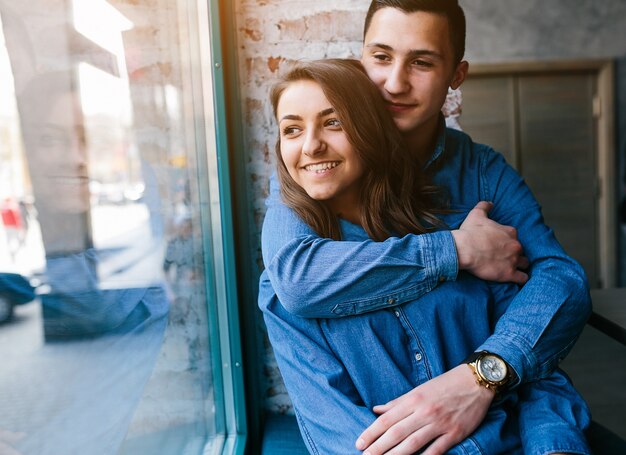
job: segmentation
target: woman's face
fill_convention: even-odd
[[[280,130],[280,147],[282,158],[289,173],[296,183],[302,187],[311,198],[326,202],[335,213],[350,220],[357,213],[360,187],[360,179],[364,172],[362,164],[342,127],[341,122],[319,84],[309,80],[302,80],[291,83],[283,92],[277,106],[277,119]]]

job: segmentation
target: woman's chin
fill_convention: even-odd
[[[334,193],[325,191],[314,190],[310,190],[306,192],[312,200],[313,199],[322,202],[330,199],[334,197],[335,195]]]

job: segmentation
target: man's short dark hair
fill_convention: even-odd
[[[420,12],[428,12],[443,15],[448,21],[451,42],[456,62],[460,62],[463,58],[465,51],[466,23],[464,13],[457,0],[372,0],[366,15],[364,27],[364,37],[368,30],[373,16],[378,10],[385,8],[395,8],[407,13]]]

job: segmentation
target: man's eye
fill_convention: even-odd
[[[373,58],[380,61],[388,61],[390,57],[385,54],[373,54]]]
[[[416,60],[412,63],[416,66],[425,67],[432,67],[433,65],[431,62],[423,60]]]
[[[58,134],[49,134],[45,133],[39,136],[39,145],[43,147],[65,146],[69,146],[71,140],[66,136]]]

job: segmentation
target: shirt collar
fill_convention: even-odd
[[[432,155],[423,168],[426,169],[430,166],[443,154],[445,150],[446,136],[446,125],[444,116],[440,113],[437,132],[437,139],[435,147]]]

